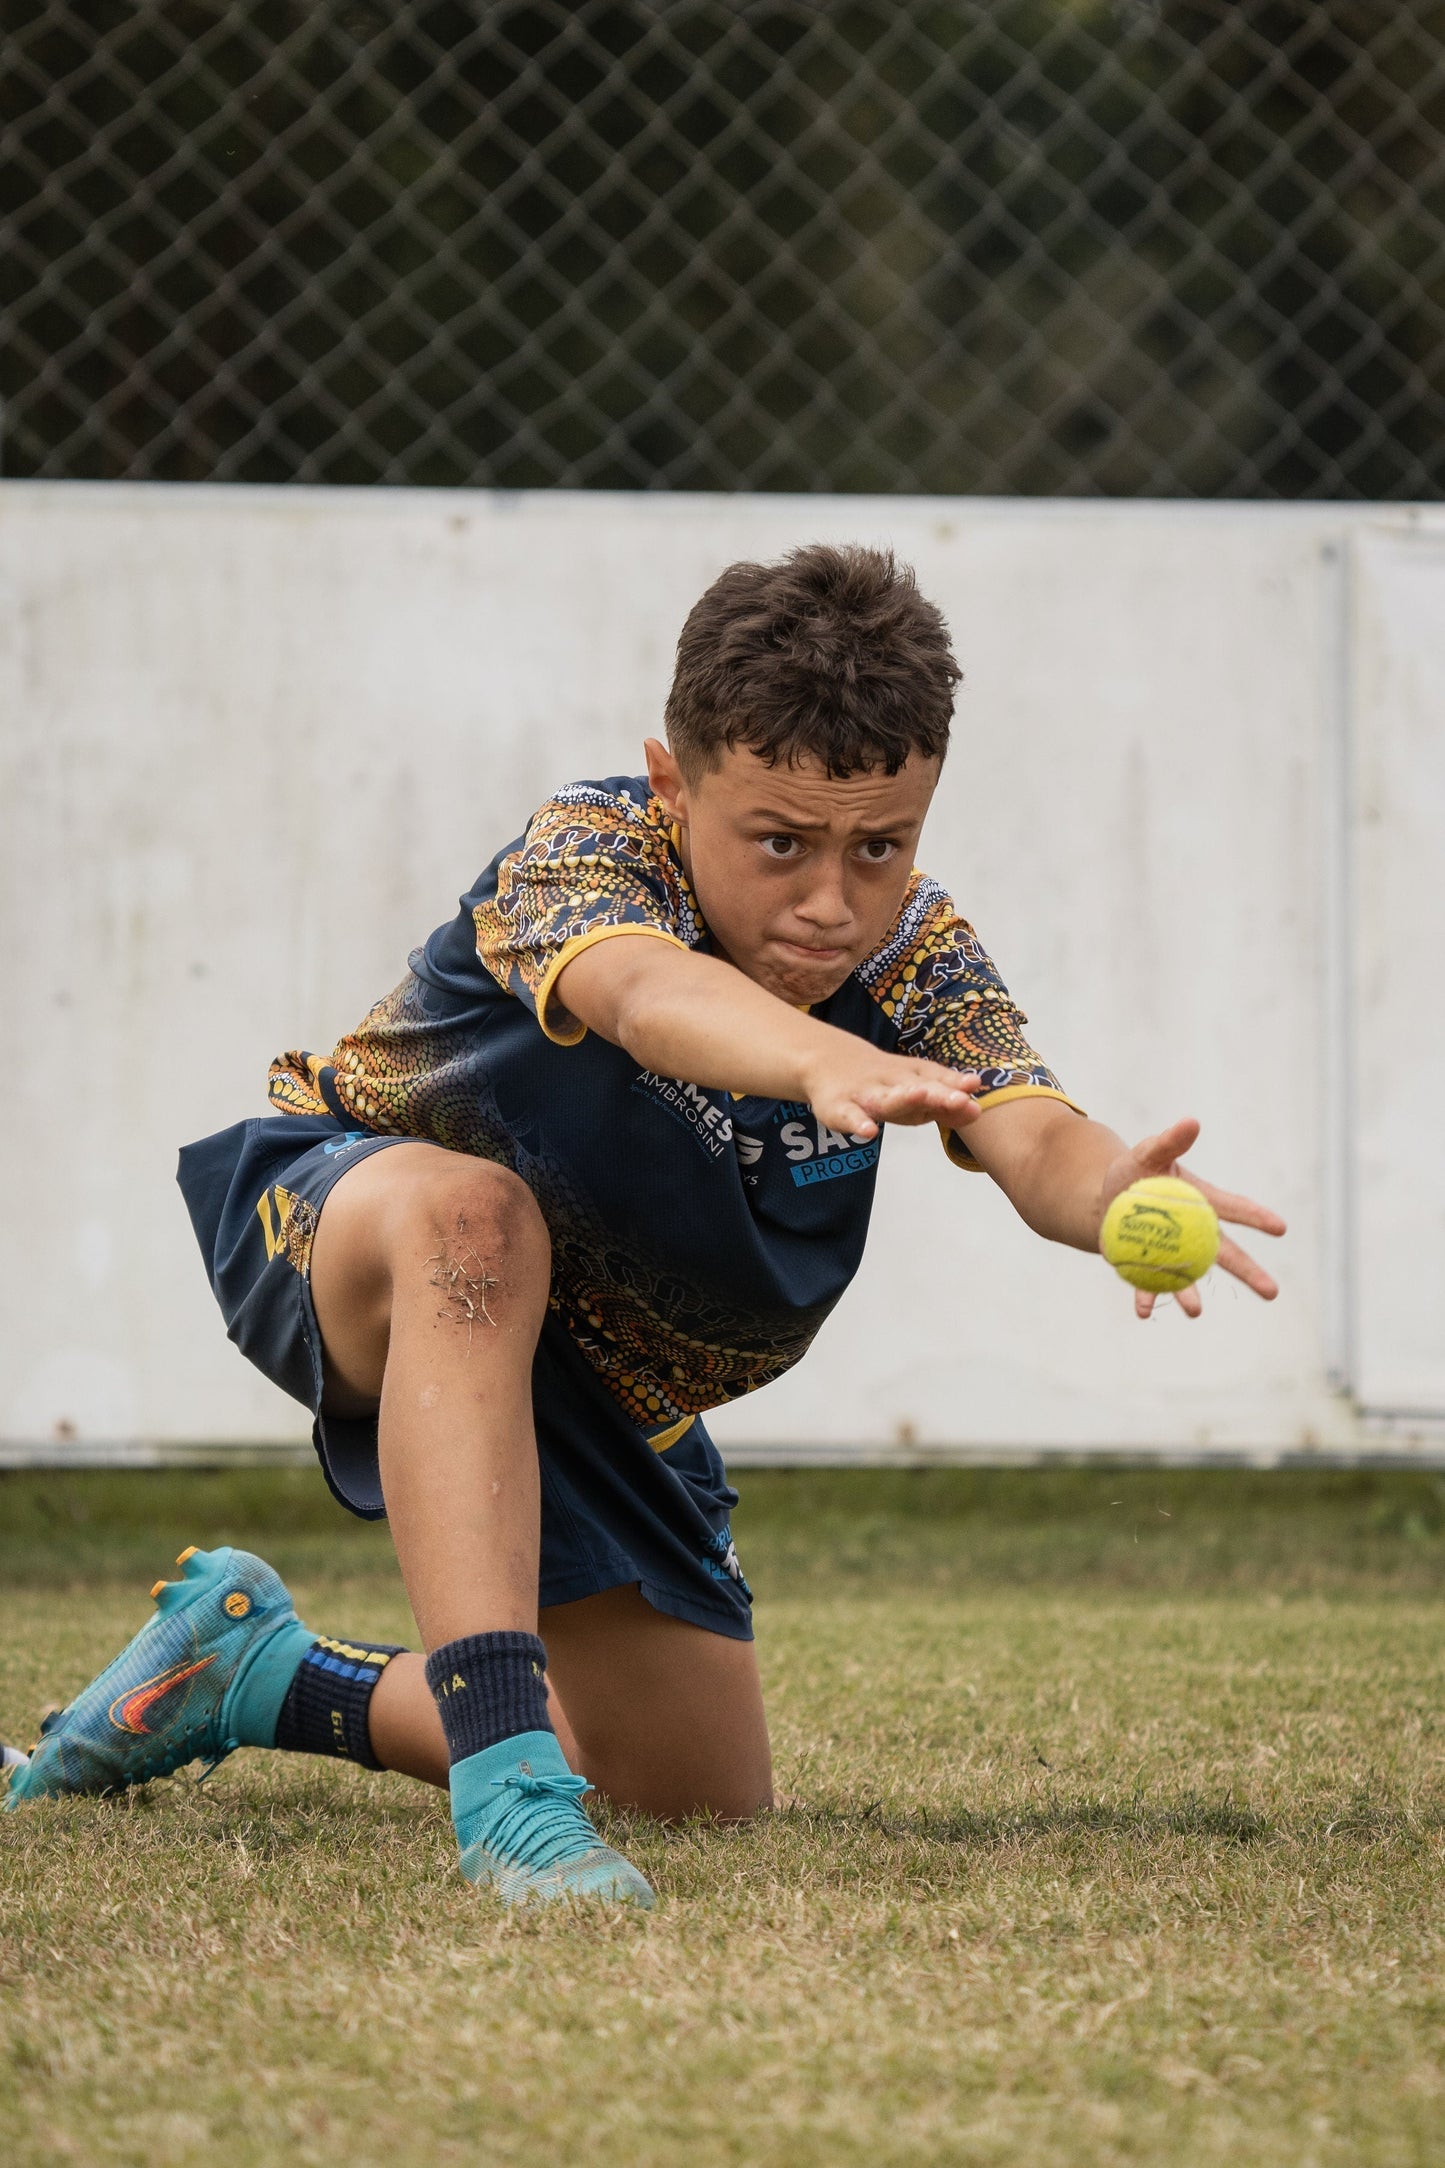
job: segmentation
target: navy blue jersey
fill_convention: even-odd
[[[551,1306],[574,1343],[630,1417],[661,1447],[694,1416],[767,1383],[797,1362],[858,1268],[866,1235],[881,1144],[828,1130],[804,1104],[734,1096],[724,1075],[704,1087],[653,1074],[569,1015],[554,991],[561,968],[586,945],[622,932],[651,934],[700,951],[710,946],[667,813],[640,778],[614,778],[560,789],[463,897],[458,915],[412,955],[407,976],[327,1058],[291,1051],[271,1066],[271,1103],[286,1113],[331,1113],[374,1134],[414,1137],[504,1163],[529,1186],[553,1241]],[[939,885],[915,870],[888,937],[813,1014],[884,1048],[983,1073],[982,1105],[1019,1095],[1066,1096],[1022,1036],[1023,1018],[974,934]],[[946,1133],[948,1156],[967,1167],[967,1147]]]

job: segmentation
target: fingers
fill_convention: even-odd
[[[853,1105],[836,1110],[836,1121],[830,1113],[823,1116],[829,1126],[840,1129],[843,1134],[863,1142],[872,1141],[879,1133],[879,1124],[861,1106]]]
[[[1220,1219],[1278,1237],[1287,1232],[1285,1220],[1274,1210],[1240,1194],[1222,1190],[1181,1163],[1183,1155],[1197,1140],[1201,1126],[1195,1118],[1182,1118],[1163,1131],[1135,1146],[1132,1157],[1147,1175],[1172,1172],[1191,1183],[1207,1199]]]
[[[1209,1202],[1221,1220],[1243,1225],[1273,1236],[1282,1236],[1287,1230],[1285,1221],[1277,1212],[1247,1197],[1221,1190],[1197,1174],[1181,1165],[1178,1171],[1181,1177],[1189,1181]]]
[[[856,1102],[867,1121],[918,1125],[942,1119],[959,1128],[980,1117],[973,1095],[982,1085],[978,1076],[964,1076],[929,1065],[910,1062],[909,1066],[925,1073],[877,1086]]]
[[[1278,1283],[1253,1258],[1229,1237],[1223,1237],[1216,1261],[1218,1266],[1238,1279],[1262,1300],[1274,1301],[1279,1293]],[[1186,1316],[1197,1317],[1202,1314],[1203,1303],[1199,1285],[1195,1283],[1175,1291],[1173,1299]],[[1135,1290],[1135,1307],[1137,1318],[1145,1321],[1152,1315],[1158,1298],[1152,1292]]]
[[[982,1087],[983,1077],[976,1071],[958,1071],[941,1064],[921,1062],[916,1065],[931,1079],[953,1090],[962,1089],[970,1094],[977,1093]]]
[[[1200,1124],[1195,1118],[1183,1118],[1155,1136],[1146,1139],[1134,1147],[1134,1158],[1145,1174],[1164,1174],[1173,1171],[1177,1160],[1194,1144],[1200,1132]]]
[[[903,1109],[914,1107],[922,1111],[922,1119],[941,1113],[967,1120],[976,1119],[979,1111],[974,1103],[974,1095],[982,1089],[982,1078],[976,1073],[955,1072],[931,1063],[909,1063],[922,1075],[906,1076],[882,1087],[889,1106],[885,1118],[906,1119]]]
[[[1278,1296],[1278,1283],[1245,1251],[1229,1237],[1222,1237],[1217,1262],[1220,1267],[1240,1280],[1263,1300],[1272,1301]]]
[[[1186,1316],[1197,1319],[1202,1313],[1203,1305],[1198,1286],[1192,1284],[1174,1292],[1171,1298]],[[1147,1321],[1153,1314],[1159,1297],[1154,1292],[1135,1290],[1135,1315],[1142,1321]]]
[[[895,1125],[918,1126],[940,1121],[960,1130],[979,1118],[979,1112],[970,1098],[941,1094],[921,1095],[910,1093],[897,1099],[890,1098],[881,1104],[881,1095],[871,1103],[871,1111],[878,1119]]]
[[[831,1127],[862,1141],[872,1141],[884,1122],[905,1126],[922,1126],[939,1121],[957,1129],[978,1118],[978,1111],[966,1095],[911,1091],[898,1097],[882,1091],[871,1095],[867,1104],[857,1100],[817,1104],[814,1111]]]

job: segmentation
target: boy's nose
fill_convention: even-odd
[[[852,915],[840,875],[817,881],[796,907],[797,916],[819,933],[840,934],[851,924]]]

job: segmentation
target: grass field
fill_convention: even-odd
[[[294,1758],[239,1754],[202,1787],[182,1778],[121,1802],[66,1802],[0,1820],[0,2136],[14,2163],[541,2164],[967,2164],[1067,2168],[1132,2162],[1380,2168],[1445,2159],[1445,1769],[1442,1758],[1445,1485],[1427,1475],[1169,1474],[1100,1471],[745,1476],[736,1532],[754,1590],[785,1810],[746,1832],[612,1825],[662,1894],[652,1916],[502,1915],[457,1879],[442,1797],[402,1781]],[[383,1533],[344,1520],[308,1475],[0,1477],[0,1733],[28,1736],[40,1705],[75,1689],[146,1614],[145,1590],[183,1543],[238,1539],[274,1558],[318,1627],[408,1639],[408,1616]]]

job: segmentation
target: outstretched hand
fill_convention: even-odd
[[[980,1117],[974,1098],[982,1089],[982,1078],[975,1072],[959,1072],[928,1060],[892,1054],[830,1027],[824,1059],[810,1075],[806,1097],[816,1116],[830,1128],[863,1142],[873,1139],[884,1123],[908,1126],[939,1123],[957,1131]]]
[[[1188,1117],[1140,1143],[1113,1161],[1106,1170],[1101,1193],[1100,1219],[1114,1197],[1137,1180],[1152,1176],[1173,1175],[1192,1184],[1210,1203],[1221,1222],[1244,1226],[1275,1237],[1285,1234],[1285,1222],[1276,1212],[1250,1199],[1218,1188],[1184,1165],[1181,1156],[1196,1142],[1201,1125]],[[1217,1264],[1267,1302],[1279,1293],[1276,1281],[1234,1240],[1222,1232]],[[1175,1293],[1174,1299],[1187,1316],[1198,1317],[1203,1307],[1198,1285],[1188,1285]],[[1153,1292],[1135,1290],[1135,1313],[1143,1320],[1151,1315],[1157,1299]]]

